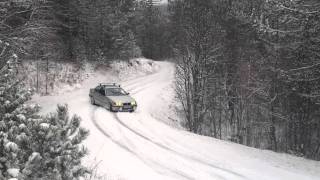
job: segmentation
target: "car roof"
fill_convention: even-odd
[[[115,87],[109,86],[111,87],[103,87],[106,89],[122,89],[122,88],[117,86]]]
[[[115,83],[100,83],[98,87],[104,87],[105,89],[108,88],[121,88],[121,86]]]

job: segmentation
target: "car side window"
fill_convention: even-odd
[[[101,88],[99,92],[100,92],[101,95],[105,96],[105,89],[103,88]]]
[[[106,96],[110,96],[111,94],[110,93],[110,89],[106,89]]]
[[[94,89],[96,90],[94,91],[99,92],[101,88],[99,86]]]

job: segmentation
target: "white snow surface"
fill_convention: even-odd
[[[148,60],[138,59],[140,68],[136,66],[132,69],[120,64],[112,66],[119,71],[125,70],[125,74],[119,77],[113,72],[106,72],[102,75],[97,74],[89,79],[76,91],[57,96],[40,97],[36,95],[31,102],[38,103],[43,107],[42,113],[54,112],[57,103],[63,104],[68,103],[70,112],[79,115],[82,119],[82,126],[90,130],[90,135],[84,143],[91,153],[85,160],[88,166],[96,166],[96,170],[107,179],[146,180],[224,180],[320,180],[320,162],[305,159],[285,154],[276,153],[269,151],[256,149],[208,137],[201,136],[190,133],[177,126],[177,122],[172,121],[178,119],[174,112],[174,64],[169,62],[155,62]],[[112,113],[105,109],[90,104],[88,96],[89,88],[93,88],[100,82],[117,82],[121,80],[121,85],[137,100],[138,108],[135,113]],[[150,67],[157,66],[157,68]]]
[[[34,152],[29,156],[28,161],[29,163],[32,162],[37,159],[40,159],[41,157],[40,153],[36,152]]]
[[[7,170],[7,172],[11,177],[15,178],[19,176],[20,170],[16,168],[11,168]]]
[[[41,123],[40,126],[42,129],[48,129],[50,126],[50,124],[46,123]]]
[[[10,141],[6,143],[4,147],[7,151],[11,151],[14,152],[18,151],[18,147],[19,148],[17,144],[13,142],[10,142]]]

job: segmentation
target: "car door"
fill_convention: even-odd
[[[101,99],[100,101],[101,97],[101,86],[100,88],[99,86],[95,88],[92,95],[95,103],[96,104],[101,106],[102,104],[101,103]]]
[[[101,88],[100,95],[101,95],[100,100],[101,106],[106,107],[104,108],[109,108],[110,103],[109,100],[109,99],[106,95],[107,91],[106,93],[107,89],[103,88],[102,90]]]
[[[96,99],[98,105],[102,106],[106,105],[104,103],[104,100],[103,100],[105,97],[105,89],[103,87],[99,87],[97,90],[97,94]]]

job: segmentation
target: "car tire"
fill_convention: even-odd
[[[110,103],[109,106],[109,110],[110,112],[114,112],[112,109],[112,105]]]
[[[90,102],[92,105],[96,105],[95,101],[93,97],[90,97]]]

